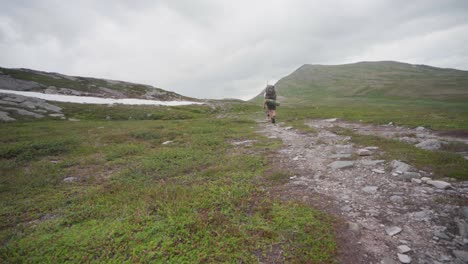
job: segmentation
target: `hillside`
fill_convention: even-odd
[[[60,94],[84,96],[90,96],[114,98],[131,98],[146,99],[166,101],[189,100],[193,101],[195,99],[183,96],[179,94],[148,85],[112,80],[84,77],[70,76],[57,73],[52,73],[26,69],[10,69],[0,67],[0,89],[24,91],[32,91],[56,94]]]
[[[468,101],[468,71],[438,68],[424,65],[418,65],[389,61],[382,61],[378,62],[363,62],[340,65],[313,65],[305,64],[289,75],[279,80],[276,85],[279,96],[285,97],[282,101],[293,102],[308,101],[318,99],[334,97],[386,98],[423,99],[449,101]],[[260,98],[259,94],[254,100]]]

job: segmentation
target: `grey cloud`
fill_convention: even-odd
[[[413,63],[427,63],[436,66],[468,69],[468,51],[464,48],[468,34],[468,2],[452,0],[441,1],[437,0],[392,1],[388,0],[322,1],[291,0],[253,1],[186,0],[132,1],[61,1],[55,0],[33,1],[1,1],[0,24],[0,65],[7,67],[25,67],[73,74],[126,80],[150,84],[191,96],[214,98],[247,98],[259,92],[268,80],[277,80],[305,63],[329,64],[346,63],[361,60],[402,60]]]

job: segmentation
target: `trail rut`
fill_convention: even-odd
[[[370,146],[356,146],[351,142],[351,138],[333,133],[328,128],[338,125],[325,120],[311,120],[308,125],[317,129],[317,134],[304,134],[290,127],[279,126],[258,122],[261,128],[260,133],[271,138],[280,138],[285,145],[276,154],[278,166],[286,168],[295,175],[278,191],[282,197],[299,197],[303,201],[331,213],[346,224],[347,228],[338,229],[337,237],[340,248],[340,263],[398,263],[408,261],[412,263],[465,263],[458,253],[468,251],[468,212],[463,213],[463,208],[460,204],[449,202],[453,199],[466,202],[468,198],[468,182],[450,182],[451,187],[447,189],[439,189],[418,179],[405,181],[398,177],[389,160],[378,160],[374,158],[380,150]],[[330,164],[337,161],[347,161],[353,165],[342,169],[331,168]],[[370,156],[360,156],[356,154],[358,150],[367,147]],[[433,177],[430,171],[414,171],[422,176]]]

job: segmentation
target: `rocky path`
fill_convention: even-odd
[[[461,206],[468,198],[468,182],[452,182],[432,180],[431,172],[418,171],[410,165],[397,161],[377,160],[373,158],[380,150],[371,146],[356,146],[351,143],[350,138],[332,133],[328,128],[338,125],[332,120],[313,120],[308,124],[317,130],[317,134],[303,134],[289,127],[261,123],[261,133],[271,138],[280,138],[284,143],[284,148],[278,151],[277,163],[295,174],[284,187],[283,195],[301,195],[304,201],[319,197],[313,202],[347,222],[348,229],[342,232],[353,234],[351,242],[358,256],[341,261],[350,263],[468,263],[468,207]]]

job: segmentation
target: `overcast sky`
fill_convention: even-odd
[[[0,0],[0,66],[29,68],[75,75],[108,78],[149,84],[186,95],[205,98],[235,98],[248,99],[259,93],[268,81],[273,82],[290,73],[303,64],[338,64],[369,60],[395,60],[412,63],[468,70],[468,0],[330,0],[326,1],[298,0],[152,0],[73,1],[53,0]]]

